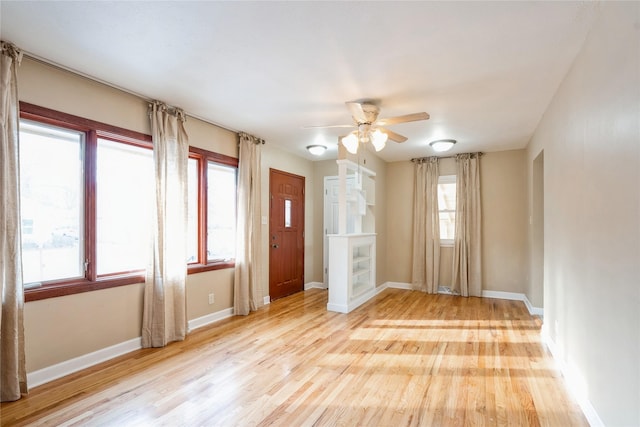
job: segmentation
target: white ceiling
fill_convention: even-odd
[[[380,118],[424,111],[432,115],[429,121],[393,125],[389,128],[410,138],[404,144],[389,143],[379,156],[389,162],[434,154],[426,144],[434,139],[451,138],[459,141],[453,152],[494,151],[524,147],[579,50],[588,31],[597,2],[239,2],[94,2],[0,1],[0,36],[30,54],[152,99],[158,99],[183,108],[187,113],[230,129],[246,131],[298,155],[312,159],[304,147],[319,142],[331,147],[321,159],[336,158],[337,139],[346,129],[310,130],[302,126],[352,123],[344,101],[371,99],[379,101]]]

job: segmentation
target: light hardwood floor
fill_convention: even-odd
[[[522,302],[425,294],[413,291],[388,289],[348,315],[326,311],[327,291],[313,289],[276,301],[247,317],[234,317],[194,331],[184,342],[174,343],[163,349],[142,349],[34,389],[26,399],[0,405],[1,425],[75,425],[264,426],[268,425],[415,426],[511,425],[588,426],[577,404],[567,396],[562,378],[540,340],[540,320],[530,316]]]

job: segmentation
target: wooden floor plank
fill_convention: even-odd
[[[277,301],[248,316],[232,317],[192,332],[186,340],[163,348],[138,350],[36,388],[25,399],[0,405],[1,426],[42,425],[102,425],[299,426],[373,425],[390,426],[556,426],[587,426],[586,419],[566,392],[563,379],[540,340],[540,320],[530,316],[522,302],[426,294],[414,291],[387,289],[348,315],[326,311],[327,291],[312,289]]]

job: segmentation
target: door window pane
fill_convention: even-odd
[[[285,228],[290,228],[291,226],[291,200],[285,199],[284,204],[284,224]]]
[[[236,211],[236,168],[222,165],[212,162],[207,162],[207,255],[208,261],[230,259],[235,258],[235,233]]]
[[[24,283],[28,283],[67,278],[75,278],[84,276],[84,215],[83,169],[84,133],[72,131],[25,121],[20,122],[20,174],[23,276]]]
[[[151,212],[153,196],[155,190],[154,181],[152,150],[99,138],[97,150],[96,189],[97,234],[96,238],[97,252],[97,274],[101,275],[145,269],[150,250],[149,235],[151,227]]]

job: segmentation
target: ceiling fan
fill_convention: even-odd
[[[379,111],[379,107],[370,101],[353,101],[346,104],[351,113],[354,123],[350,125],[310,126],[305,128],[356,128],[356,130],[341,138],[341,142],[350,153],[356,154],[359,144],[364,143],[371,142],[377,152],[381,150],[385,147],[387,138],[399,143],[405,142],[408,138],[384,127],[386,126],[415,121],[427,120],[430,116],[426,112],[422,112],[387,118],[378,119]]]

